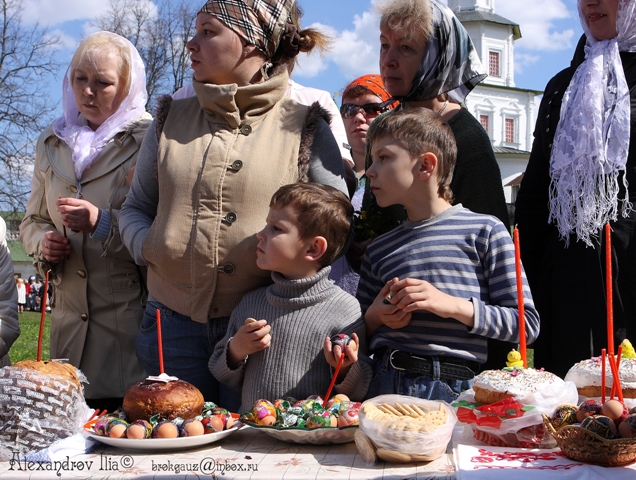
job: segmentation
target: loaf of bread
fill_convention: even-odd
[[[37,371],[45,375],[57,375],[67,380],[81,389],[81,383],[76,368],[70,364],[53,361],[45,361],[23,360],[13,364],[13,367],[18,368],[33,370]]]
[[[204,399],[200,391],[193,385],[182,380],[178,380],[165,382],[161,381],[145,380],[130,387],[126,393],[123,403],[123,409],[129,421],[133,422],[137,420],[147,420],[158,414],[163,419],[173,420],[178,417],[188,420],[201,414],[204,403]]]

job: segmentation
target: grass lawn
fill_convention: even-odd
[[[10,358],[13,363],[25,359],[37,360],[37,345],[41,315],[41,312],[24,312],[19,315],[19,323],[21,334],[9,351]],[[44,331],[42,345],[42,360],[49,360],[50,322],[51,314],[46,314]]]

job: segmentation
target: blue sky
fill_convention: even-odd
[[[335,38],[333,49],[322,57],[315,54],[301,58],[299,67],[295,69],[293,78],[301,84],[326,90],[333,94],[342,90],[350,80],[362,74],[378,72],[379,31],[378,18],[373,9],[373,0],[300,0],[299,3],[304,10],[303,25],[321,29]],[[575,45],[582,32],[576,10],[576,0],[495,0],[495,13],[500,15],[520,25],[522,38],[515,43],[515,81],[518,88],[541,90],[553,75],[568,65]],[[63,37],[64,46],[59,53],[63,61],[68,61],[82,36],[95,30],[90,25],[91,19],[107,10],[107,2],[103,0],[25,0],[23,20],[38,21]],[[57,85],[52,85],[52,98],[60,98],[61,82],[65,67],[57,75]],[[154,6],[150,0],[146,0],[151,10]],[[197,5],[205,0],[192,0]]]

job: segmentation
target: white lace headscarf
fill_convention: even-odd
[[[623,217],[628,215],[633,205],[628,201],[627,183],[623,174],[623,181],[626,192],[619,209],[619,177],[626,167],[630,137],[630,97],[619,51],[636,52],[636,0],[619,0],[617,16],[617,36],[611,39],[599,41],[592,36],[586,22],[582,7],[583,0],[578,1],[580,21],[587,38],[585,50],[586,58],[576,71],[564,95],[550,158],[550,221],[555,221],[560,235],[568,243],[570,233],[575,233],[578,239],[591,246],[607,222],[617,220],[619,210]]]
[[[67,69],[63,84],[63,115],[54,120],[53,127],[54,134],[67,143],[72,151],[72,157],[77,180],[81,179],[84,171],[88,169],[101,152],[106,144],[119,132],[125,129],[127,125],[143,116],[146,112],[145,107],[147,98],[145,68],[142,60],[136,48],[125,38],[110,32],[101,31],[93,34],[85,38],[82,42],[95,35],[108,35],[125,42],[130,50],[131,63],[130,84],[128,93],[121,103],[117,111],[112,115],[94,131],[88,125],[77,106],[72,86],[71,65]]]

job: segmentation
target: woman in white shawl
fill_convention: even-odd
[[[633,140],[636,123],[636,3],[632,0],[579,0],[578,7],[584,34],[570,67],[557,74],[547,85],[538,116],[532,152],[516,203],[516,217],[519,227],[523,262],[541,320],[541,334],[535,345],[535,366],[543,367],[561,376],[576,362],[600,353],[607,345],[605,279],[605,244],[602,233],[604,225],[609,222],[612,230],[613,293],[615,345],[627,335],[633,339],[636,334],[636,246],[634,242],[636,215],[632,208],[636,193],[636,144]]]
[[[141,272],[121,242],[118,227],[119,210],[129,189],[129,182],[141,142],[151,119],[145,110],[147,97],[143,62],[135,48],[127,39],[108,32],[99,32],[86,37],[78,46],[65,76],[63,88],[63,113],[40,137],[37,144],[31,195],[25,217],[20,227],[22,240],[28,253],[33,256],[39,273],[44,276],[48,270],[55,292],[52,304],[51,333],[51,358],[64,358],[83,371],[89,381],[84,393],[90,406],[112,410],[119,406],[128,387],[145,377],[143,368],[135,355],[134,340],[143,316],[143,282]]]

